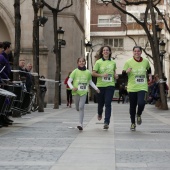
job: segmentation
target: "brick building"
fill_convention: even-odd
[[[144,48],[147,43],[146,51],[147,49],[147,53],[151,54],[151,50],[146,34],[143,30],[143,28],[134,21],[132,17],[124,14],[119,11],[109,3],[105,4],[100,0],[91,0],[91,27],[90,25],[91,31],[92,52],[91,56],[94,64],[95,60],[94,57],[99,49],[102,45],[109,45],[112,49],[112,56],[115,60],[117,64],[117,74],[121,74],[124,63],[129,58],[133,56],[132,49],[136,42],[136,44]],[[156,17],[157,23],[161,24],[162,27],[161,38],[167,43],[166,48],[167,53],[165,54],[163,64],[164,68],[163,69],[167,78],[169,83],[169,52],[168,43],[169,43],[168,39],[169,35],[165,33],[165,29],[159,16],[157,14]],[[143,4],[135,7],[131,6],[126,8],[125,10],[136,16],[136,17],[142,21],[144,16],[144,12],[146,8]],[[159,6],[159,10],[162,12],[169,11],[166,1],[163,1]],[[152,69],[152,73],[154,74],[153,66],[151,61]],[[143,52],[142,56],[147,57]],[[148,15],[149,20],[150,15]]]

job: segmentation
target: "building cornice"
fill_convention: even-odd
[[[32,54],[33,52],[32,48],[21,48],[20,53],[23,54]],[[47,55],[49,51],[45,46],[45,48],[41,48],[41,46],[39,50],[40,55]]]

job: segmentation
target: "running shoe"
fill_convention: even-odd
[[[77,127],[80,131],[84,129],[83,128],[82,126],[77,126]]]
[[[98,117],[97,117],[99,121],[102,119],[102,115],[98,115]]]
[[[141,125],[142,121],[141,116],[139,115],[137,115],[137,124],[140,125]]]
[[[106,123],[105,122],[103,129],[109,129],[109,125]]]
[[[136,125],[135,124],[131,124],[130,130],[133,131],[137,130],[136,129]]]

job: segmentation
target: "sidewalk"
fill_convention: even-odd
[[[91,103],[86,105],[85,109],[84,130],[81,132],[76,129],[78,118],[78,114],[74,108],[66,108],[64,104],[58,109],[52,109],[52,105],[42,113],[37,112],[23,116],[22,118],[13,118],[14,122],[12,126],[6,128],[4,127],[0,129],[0,170],[170,170],[170,111],[157,110],[153,105],[147,105],[142,116],[143,124],[137,127],[135,132],[130,131],[129,104],[118,104],[113,101],[113,112],[110,125],[109,130],[103,130],[103,121],[98,122],[96,113],[97,109],[97,104]]]

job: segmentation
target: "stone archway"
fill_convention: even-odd
[[[9,33],[7,28],[4,22],[0,16],[0,23],[1,27],[0,32],[0,40],[1,42],[6,41],[11,41]]]
[[[8,11],[7,7],[2,3],[4,2],[0,2],[0,23],[1,27],[0,32],[0,41],[11,41],[9,42],[14,43],[14,38],[13,34],[14,30],[13,32],[14,28],[14,17],[11,13],[11,11]]]

